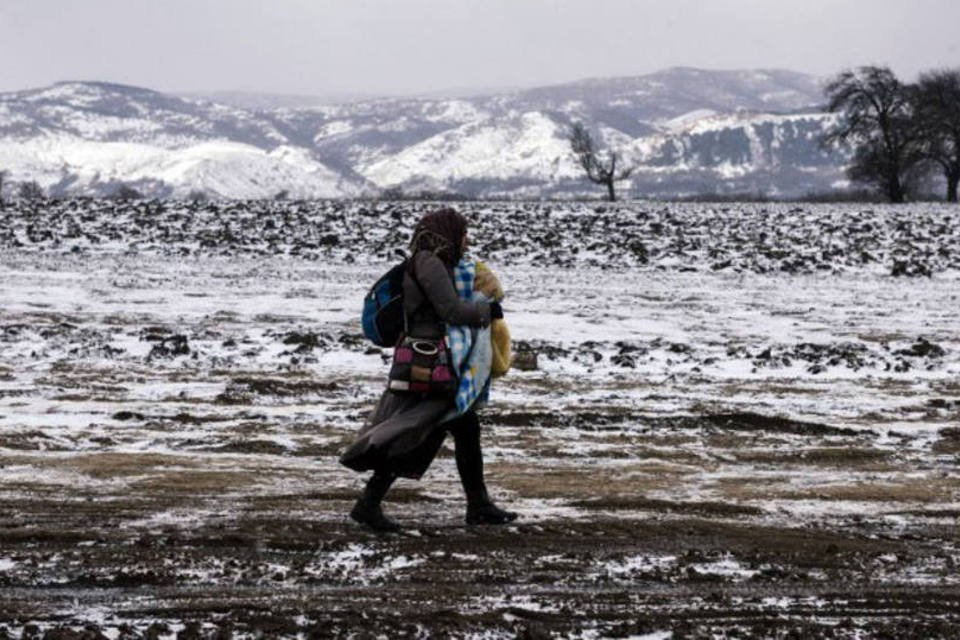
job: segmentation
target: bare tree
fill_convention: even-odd
[[[590,181],[607,187],[607,199],[612,202],[616,200],[615,189],[615,182],[629,177],[633,169],[629,167],[617,171],[618,155],[615,151],[606,151],[606,161],[601,159],[589,132],[582,123],[577,122],[573,124],[569,138],[572,150]]]
[[[920,76],[916,93],[916,111],[917,121],[923,141],[925,157],[941,168],[948,184],[946,198],[948,202],[958,202],[958,183],[960,183],[960,69],[930,72]]]
[[[18,191],[18,197],[25,200],[36,200],[44,198],[44,191],[36,181],[28,181],[20,184]]]
[[[848,174],[853,180],[877,185],[887,196],[891,202],[903,202],[906,194],[905,180],[909,171],[922,159],[920,138],[913,115],[913,89],[901,83],[888,67],[865,66],[854,71],[844,71],[834,78],[825,89],[830,112],[839,112],[843,115],[838,124],[825,138],[825,143],[832,144],[840,142],[853,144],[856,151]]]

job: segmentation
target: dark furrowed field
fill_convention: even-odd
[[[924,208],[911,228],[911,261],[930,266],[931,276],[893,277],[898,222],[909,210],[881,210],[880,262],[857,263],[822,224],[844,220],[844,209],[806,208],[794,252],[828,268],[760,269],[771,262],[748,236],[733,243],[737,229],[767,226],[756,208],[714,218],[731,264],[712,269],[704,245],[670,258],[654,233],[645,246],[662,248],[645,264],[590,242],[561,244],[545,265],[493,246],[489,260],[508,288],[507,317],[518,345],[536,350],[540,366],[500,380],[483,415],[487,480],[498,502],[522,513],[514,527],[467,527],[450,442],[422,482],[398,482],[385,506],[406,528],[401,535],[373,535],[345,517],[364,479],[335,463],[381,390],[388,354],[369,348],[356,326],[360,296],[388,262],[331,245],[310,255],[253,250],[247,241],[203,243],[204,233],[237,221],[225,206],[203,216],[171,209],[150,224],[150,242],[127,225],[133,214],[121,208],[95,211],[78,203],[72,228],[52,213],[4,212],[20,219],[0,265],[0,638],[451,637],[493,638],[730,637],[952,638],[960,634],[960,475],[960,333],[954,310],[960,283],[937,243],[956,218],[949,208]],[[511,215],[505,246],[521,246],[539,208],[496,211],[498,204],[475,210],[478,248],[497,242],[496,216]],[[285,217],[337,215],[352,221],[357,206],[288,204],[260,210],[257,225],[281,227]],[[692,236],[705,209],[672,206],[657,214]],[[125,221],[111,242],[90,243],[89,235],[116,222]],[[574,206],[553,205],[558,219],[591,215]],[[855,211],[859,225],[877,220]]]

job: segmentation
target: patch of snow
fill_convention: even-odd
[[[717,112],[711,109],[697,109],[670,119],[662,123],[665,128],[672,131],[680,131],[689,129],[692,125],[700,120],[717,116]]]

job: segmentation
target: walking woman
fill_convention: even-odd
[[[479,421],[474,404],[458,412],[454,394],[419,393],[405,389],[405,384],[391,382],[358,439],[341,457],[341,463],[354,470],[374,472],[350,514],[353,519],[376,530],[395,531],[400,529],[398,524],[384,515],[380,503],[397,477],[419,479],[432,462],[448,432],[454,436],[456,464],[467,499],[466,524],[503,524],[516,520],[517,514],[498,508],[489,497],[484,480]],[[460,299],[454,281],[454,272],[467,246],[467,223],[464,217],[451,208],[426,213],[417,224],[410,244],[411,254],[403,280],[403,307],[407,337],[443,347],[447,326],[488,327],[492,320],[503,317],[499,302],[473,302]]]

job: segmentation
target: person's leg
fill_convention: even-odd
[[[376,472],[368,481],[361,496],[351,511],[350,516],[353,520],[379,531],[397,531],[402,528],[395,522],[384,515],[381,506],[381,502],[397,476],[388,473]]]
[[[450,422],[449,431],[454,435],[455,447],[455,458],[458,472],[469,504],[473,502],[481,502],[487,499],[483,473],[482,453],[480,443],[480,431],[479,422],[475,412],[470,411]]]
[[[484,478],[482,452],[480,442],[480,427],[478,417],[474,411],[470,411],[451,422],[449,429],[455,440],[455,456],[457,467],[467,499],[467,511],[466,518],[467,524],[503,524],[515,520],[518,514],[500,509],[491,501],[486,488]]]

